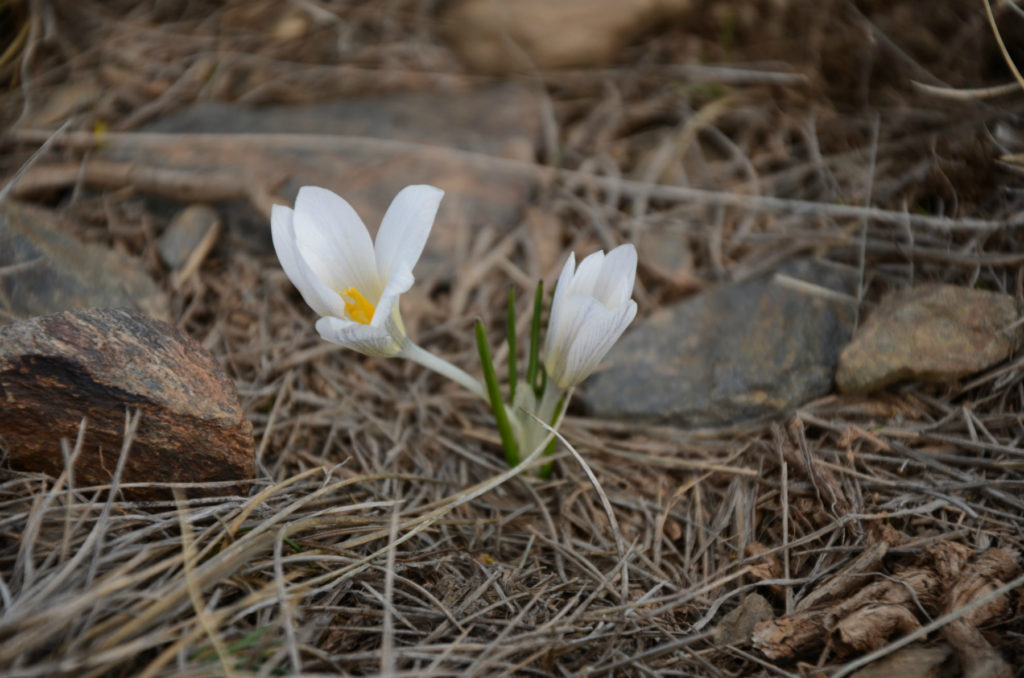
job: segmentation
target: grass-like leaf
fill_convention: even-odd
[[[526,377],[526,381],[538,397],[543,393],[543,386],[538,387],[537,377],[539,362],[540,338],[541,319],[543,306],[543,281],[539,279],[534,298],[533,313],[531,323],[529,353]]]
[[[478,318],[475,323],[476,340],[485,380],[486,388],[508,464],[512,467],[519,466],[519,455],[518,446],[511,428],[504,402],[502,398],[485,330],[482,321]]]
[[[507,360],[508,368],[509,394],[509,402],[514,402],[518,376],[516,335],[515,337],[516,319],[515,304],[516,298],[514,286],[510,286],[508,291],[507,308],[507,334],[508,356]]]

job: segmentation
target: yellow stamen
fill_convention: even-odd
[[[355,287],[351,287],[342,291],[340,294],[345,302],[345,310],[352,320],[365,325],[369,325],[373,317],[375,310],[375,306],[368,301]]]

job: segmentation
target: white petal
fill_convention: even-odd
[[[280,205],[273,205],[271,217],[272,240],[278,257],[284,271],[293,284],[299,291],[306,303],[318,313],[324,315],[344,313],[344,305],[340,298],[315,275],[296,248],[293,224],[293,213],[291,209]]]
[[[550,378],[561,384],[565,379],[566,363],[570,349],[580,328],[584,322],[591,307],[599,304],[591,297],[584,295],[571,295],[563,298],[557,314],[553,310],[548,325],[543,359]]]
[[[435,187],[426,185],[413,185],[405,188],[395,197],[384,216],[375,241],[376,263],[379,276],[383,280],[388,280],[397,269],[406,268],[411,271],[420,257],[436,216],[444,191]]]
[[[399,295],[409,290],[414,283],[414,277],[410,268],[403,265],[398,267],[392,271],[390,277],[386,280],[382,296],[389,294]]]
[[[600,278],[594,290],[594,297],[600,301],[608,308],[617,308],[623,304],[630,298],[634,284],[637,264],[637,255],[635,247],[631,244],[625,244],[614,249],[605,257]]]
[[[560,334],[559,328],[562,324],[561,318],[563,314],[562,308],[568,295],[575,269],[575,259],[574,252],[571,252],[564,265],[557,282],[552,300],[547,327],[545,333],[545,341],[543,353],[545,362],[554,349],[556,336]]]
[[[317,331],[324,340],[338,344],[369,356],[380,357],[390,357],[396,355],[400,348],[386,328],[366,325],[334,317],[327,316],[318,320],[316,324]]]
[[[390,293],[386,287],[376,307],[370,325],[376,327],[381,327],[385,326],[391,317],[393,310],[397,303],[399,298],[399,294]]]
[[[375,300],[382,286],[377,278],[374,248],[368,232],[358,215],[346,201],[329,190],[313,186],[304,186],[298,193],[293,219],[298,251],[321,280],[337,292],[353,286],[370,300]]]
[[[605,254],[600,250],[589,255],[582,260],[573,278],[571,288],[571,294],[583,294],[593,296],[594,290],[600,278],[602,271],[605,258]]]
[[[566,359],[564,373],[558,385],[564,388],[577,385],[584,380],[595,370],[635,316],[637,309],[636,303],[631,300],[627,304],[616,310],[610,310],[596,300],[590,307],[573,340]]]

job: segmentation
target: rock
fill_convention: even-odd
[[[836,377],[837,386],[844,392],[866,392],[876,390],[899,381],[911,379],[938,383],[951,382],[982,370],[1009,357],[1021,343],[1022,335],[1020,327],[1011,332],[1004,332],[1020,315],[1014,298],[1006,294],[946,285],[928,285],[894,293],[884,299],[858,330],[853,340],[842,352]]]
[[[221,230],[221,221],[216,211],[205,205],[191,205],[178,213],[157,241],[157,250],[162,261],[174,271],[170,281],[175,290],[179,290],[183,282],[192,276],[212,249],[218,238]]]
[[[688,426],[721,426],[747,419],[782,414],[798,404],[831,392],[838,355],[852,332],[852,297],[857,279],[855,271],[811,260],[800,260],[785,264],[775,276],[715,287],[654,313],[650,318],[630,329],[606,359],[607,371],[597,373],[583,385],[583,397],[595,416],[673,423]]]
[[[872,663],[852,674],[850,678],[954,678],[959,675],[959,669],[952,659],[952,650],[947,644],[933,647],[911,646],[898,650],[887,656]]]
[[[562,0],[555,2],[544,0],[516,0],[512,2],[489,0],[462,0],[451,5],[440,17],[449,39],[465,61],[476,71],[492,74],[519,73],[561,68],[598,67],[612,63],[622,49],[645,32],[667,19],[680,18],[691,5],[690,0]]]
[[[746,596],[739,606],[725,615],[715,628],[714,633],[715,643],[719,645],[744,645],[750,642],[750,638],[755,626],[760,622],[775,618],[770,602],[758,593],[751,593]]]
[[[146,483],[236,481],[253,477],[254,449],[251,425],[241,410],[236,389],[206,350],[171,326],[138,313],[122,310],[82,310],[65,312],[14,323],[0,329],[0,435],[9,465],[15,469],[59,475],[66,469],[59,440],[66,437],[73,446],[83,416],[88,422],[83,448],[73,468],[75,486],[108,484],[118,463],[125,426],[126,411],[141,414],[125,465],[121,483]],[[168,492],[160,487],[140,487],[124,492],[131,499],[167,498]],[[231,488],[187,490],[190,495],[243,490]]]
[[[81,243],[66,233],[61,217],[50,211],[6,200],[0,207],[0,310],[20,318],[85,307],[130,307],[159,318],[167,319],[169,315],[167,299],[159,287],[133,259],[98,245]]]
[[[534,182],[525,171],[510,171],[502,161],[532,162],[540,127],[537,101],[527,88],[516,86],[494,86],[461,93],[424,92],[377,96],[309,106],[252,108],[209,102],[199,103],[149,125],[145,131],[172,135],[162,147],[111,149],[112,156],[134,162],[183,169],[266,171],[290,177],[277,201],[291,202],[301,185],[312,184],[332,189],[350,202],[373,232],[393,197],[407,184],[430,183],[447,191],[426,250],[416,270],[417,279],[448,278],[470,261],[469,246],[476,228],[486,225],[506,229],[517,223]],[[229,211],[223,213],[233,246],[272,252],[267,215],[252,214],[243,220]]]
[[[192,205],[177,213],[166,229],[158,239],[156,244],[158,253],[164,264],[172,270],[181,269],[189,260],[193,253],[197,253],[200,260],[211,248],[219,231],[220,222],[217,212],[205,205]]]
[[[698,291],[703,285],[703,281],[694,274],[693,255],[688,241],[676,226],[666,223],[647,224],[639,234],[636,245],[638,252],[639,263],[645,273],[655,277],[668,286],[674,293]]]

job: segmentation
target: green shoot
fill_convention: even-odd
[[[487,392],[505,453],[506,460],[510,467],[518,466],[520,460],[518,448],[508,417],[504,402],[502,398],[485,331],[482,321],[478,318],[475,323],[477,346],[482,365]]]
[[[534,389],[535,395],[539,398],[543,392],[543,387],[537,388],[537,377],[539,361],[541,320],[543,301],[543,281],[539,280],[535,294],[532,319],[531,324],[529,353],[526,380],[530,387]]]
[[[516,320],[515,303],[515,286],[510,286],[508,291],[507,314],[508,373],[509,389],[509,402],[515,402],[515,394],[517,383],[517,349],[515,333]]]

